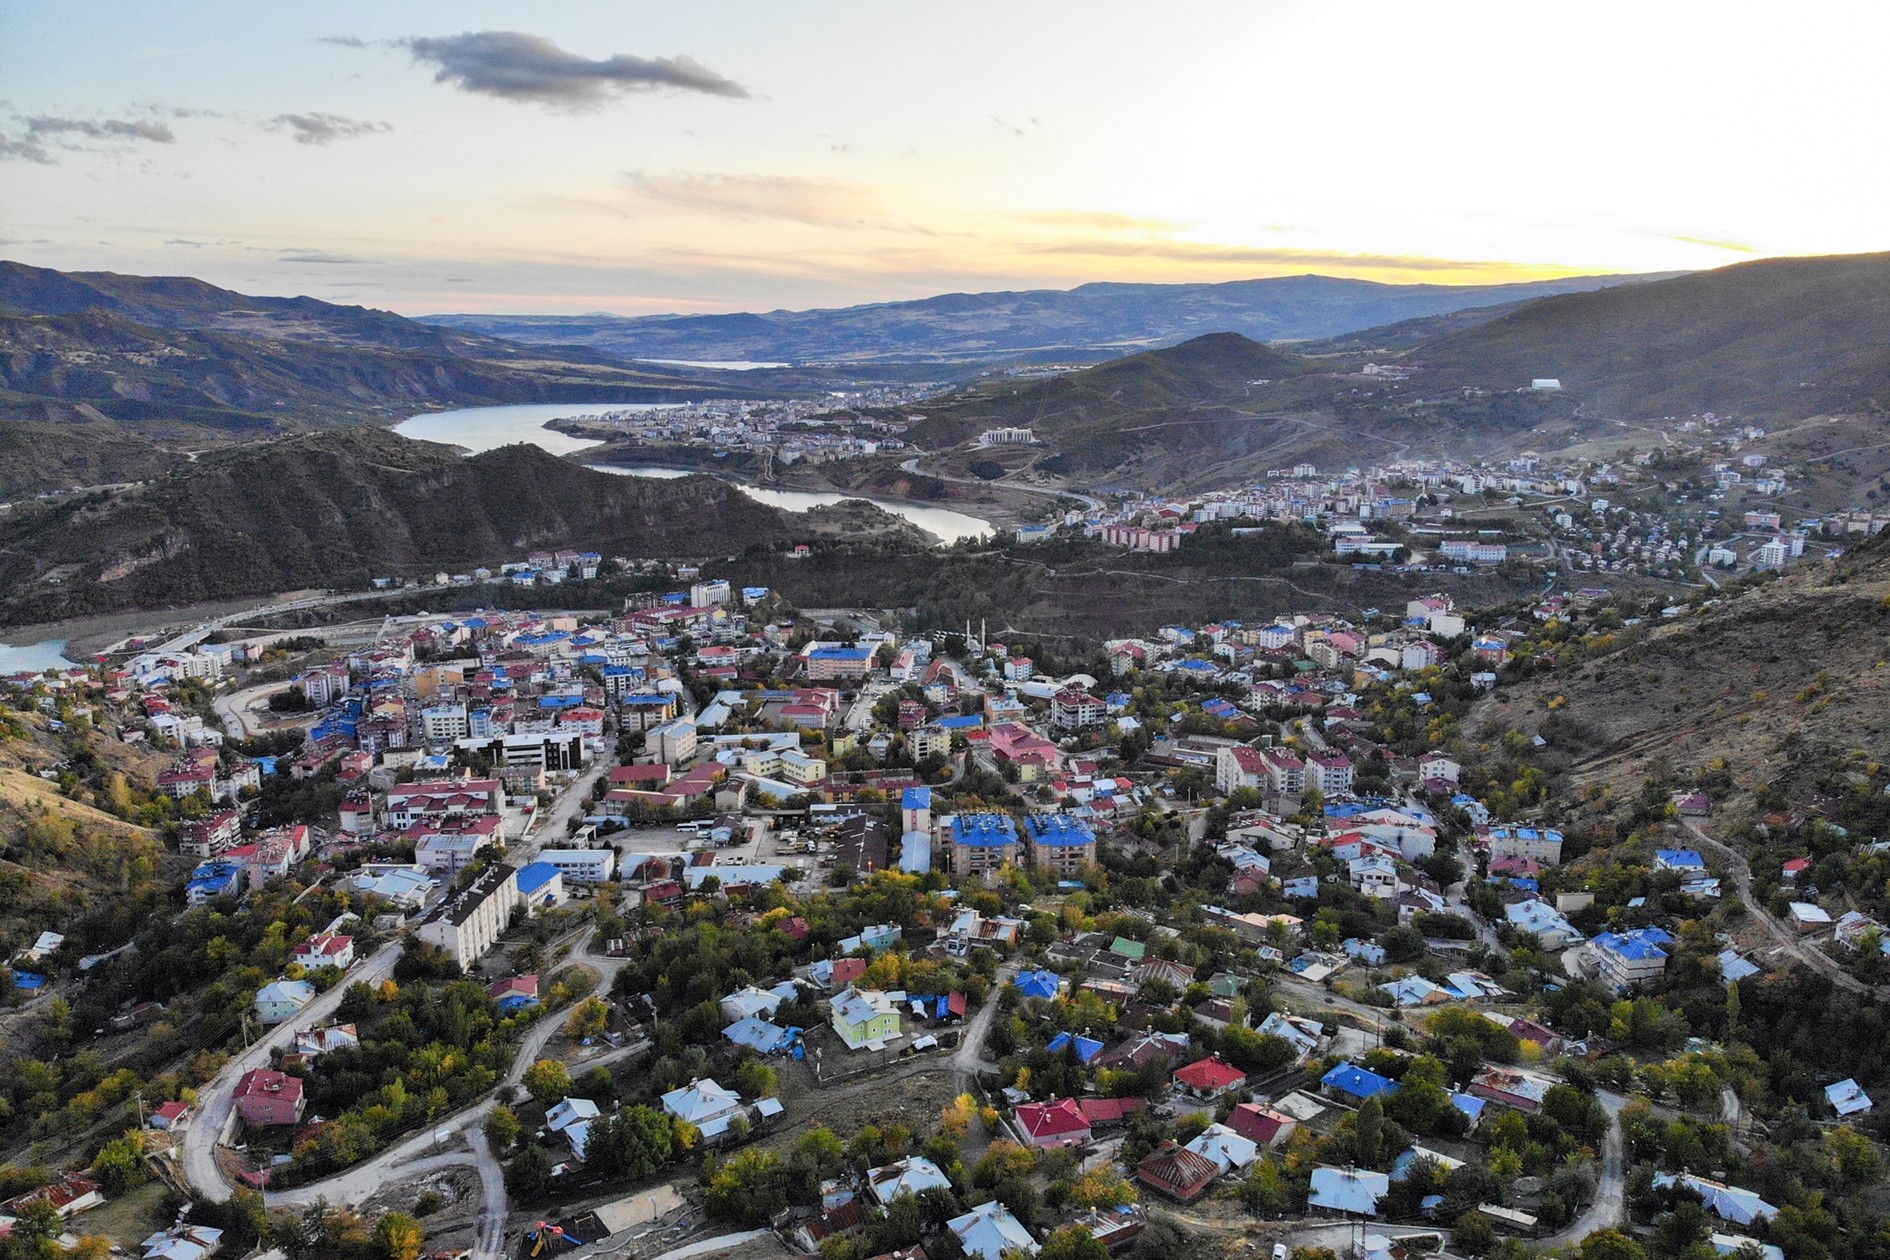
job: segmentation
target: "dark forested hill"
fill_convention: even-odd
[[[366,428],[290,438],[205,456],[187,470],[128,491],[94,494],[0,518],[0,625],[39,621],[75,614],[316,587],[362,585],[377,575],[428,575],[515,560],[535,548],[582,547],[608,554],[675,557],[733,554],[757,543],[784,542],[809,527],[711,477],[653,480],[597,473],[521,444],[462,458],[448,448]]]

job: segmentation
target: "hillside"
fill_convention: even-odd
[[[423,317],[427,323],[533,343],[587,345],[623,358],[716,361],[982,360],[1144,348],[1180,342],[1209,332],[1231,331],[1265,342],[1319,338],[1407,319],[1628,283],[1637,277],[1597,276],[1494,286],[1398,285],[1307,275],[1207,284],[1088,284],[1072,289],[941,295],[921,300],[804,311],[626,318],[603,314],[571,317],[455,314]]]
[[[297,298],[250,297],[186,278],[63,273],[0,261],[0,428],[19,420],[41,425],[88,424],[126,429],[147,441],[128,443],[124,457],[107,458],[98,431],[75,431],[70,452],[31,433],[0,437],[0,496],[139,478],[184,461],[183,451],[326,427],[385,422],[437,407],[536,402],[629,402],[755,396],[756,386],[725,373],[657,369],[621,363],[590,349],[521,346],[493,338],[420,324],[386,312]]]
[[[1595,647],[1568,651],[1565,663],[1524,672],[1478,703],[1465,727],[1470,738],[1490,740],[1508,729],[1546,737],[1549,762],[1574,778],[1576,787],[1600,786],[1631,794],[1654,766],[1670,766],[1682,779],[1723,758],[1738,790],[1747,793],[1774,782],[1801,800],[1833,765],[1855,757],[1859,766],[1890,761],[1890,666],[1884,662],[1883,637],[1890,624],[1890,536],[1879,536],[1835,562],[1817,562],[1760,584],[1721,594],[1683,617],[1618,632]]]
[[[94,421],[82,418],[69,423],[0,421],[0,502],[46,490],[125,483],[158,475],[182,460],[180,455],[164,450],[146,437],[126,431],[100,417]]]
[[[353,429],[291,438],[204,456],[185,471],[128,491],[84,496],[0,518],[0,624],[22,624],[67,616],[313,587],[364,586],[373,575],[419,575],[497,565],[537,548],[578,546],[618,555],[681,557],[736,553],[753,544],[783,542],[810,531],[808,523],[765,506],[712,478],[652,480],[593,472],[523,444],[462,458],[445,446],[411,441],[378,429]]]
[[[1654,282],[1541,299],[1477,327],[1439,337],[1411,350],[1405,359],[1447,382],[1473,382],[1494,390],[1525,387],[1532,378],[1553,377],[1594,412],[1641,417],[1720,411],[1751,418],[1792,418],[1836,412],[1881,412],[1890,402],[1890,253],[1853,256],[1765,260]]]
[[[1273,349],[1236,334],[1222,332],[1044,380],[991,382],[929,407],[911,434],[920,444],[936,452],[952,451],[943,464],[928,460],[928,470],[964,471],[974,464],[997,463],[1014,472],[1033,464],[1090,484],[1120,480],[1144,485],[1224,483],[1302,458],[1357,458],[1360,451],[1383,450],[1367,436],[1336,432],[1327,420],[1314,413],[1336,386],[1315,362]],[[1001,427],[1031,428],[1039,445],[963,449],[984,431]]]

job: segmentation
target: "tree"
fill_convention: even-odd
[[[535,1144],[529,1144],[520,1151],[507,1170],[505,1180],[508,1191],[516,1198],[529,1201],[542,1197],[549,1183],[552,1164],[548,1151]]]
[[[609,1025],[609,1006],[598,996],[590,996],[574,1008],[565,1026],[565,1034],[574,1040],[584,1040],[601,1036]]]
[[[563,1063],[552,1060],[538,1060],[523,1073],[522,1083],[533,1098],[542,1105],[548,1107],[569,1094],[571,1085],[567,1069]]]
[[[1084,1227],[1072,1225],[1056,1231],[1046,1239],[1038,1253],[1039,1260],[1109,1260],[1111,1252]]]
[[[1497,1239],[1493,1224],[1488,1217],[1478,1211],[1468,1211],[1458,1218],[1452,1229],[1452,1241],[1457,1250],[1467,1256],[1484,1256],[1495,1246]]]
[[[716,1164],[709,1176],[704,1205],[711,1215],[748,1224],[762,1224],[786,1206],[786,1166],[780,1158],[767,1150],[750,1148]]]
[[[1637,1241],[1617,1229],[1604,1229],[1588,1234],[1580,1243],[1580,1260],[1646,1260],[1646,1251]]]
[[[387,1260],[418,1260],[424,1249],[425,1232],[418,1220],[408,1214],[398,1211],[385,1213],[377,1223],[374,1232],[374,1240]]]
[[[519,1136],[521,1129],[521,1123],[515,1111],[509,1106],[498,1104],[489,1112],[484,1125],[485,1134],[494,1148],[501,1153],[509,1149]]]

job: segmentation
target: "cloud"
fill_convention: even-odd
[[[600,107],[616,94],[671,89],[742,99],[750,95],[743,86],[716,73],[687,56],[647,58],[621,54],[597,60],[564,50],[546,37],[511,31],[482,31],[443,37],[419,37],[404,41],[415,62],[436,67],[435,82],[452,84],[465,91],[572,110]]]
[[[368,41],[352,36],[337,35],[317,37],[316,42],[334,45],[351,49],[365,49],[369,47]]]
[[[167,144],[174,142],[175,134],[164,124],[148,119],[113,119],[98,121],[66,117],[40,115],[26,118],[27,138],[30,142],[43,136],[76,135],[94,139],[125,139]]]
[[[1172,232],[1185,225],[1173,220],[1156,217],[1137,216],[1115,212],[1053,209],[1042,211],[1025,212],[1013,216],[1021,221],[1050,227],[1077,228],[1108,232]]]
[[[1233,263],[1261,266],[1365,268],[1383,271],[1427,272],[1514,273],[1528,268],[1511,262],[1473,260],[1469,261],[1430,257],[1313,250],[1268,248],[1159,240],[1076,240],[1064,243],[1033,244],[1030,248],[1041,253],[1120,258],[1148,258],[1184,263]]]
[[[308,113],[287,113],[279,115],[261,125],[270,130],[289,130],[297,143],[309,145],[323,145],[338,139],[391,131],[392,123],[352,119],[337,115],[315,111]]]
[[[375,265],[375,260],[366,259],[319,250],[306,250],[281,255],[275,260],[279,263],[325,265]]]
[[[626,173],[634,197],[668,206],[735,220],[784,220],[818,227],[861,226],[878,211],[871,191],[837,182],[794,176],[699,174],[656,175],[635,171]]]
[[[52,164],[53,160],[44,147],[30,139],[14,140],[0,133],[0,160],[21,160],[44,164]]]
[[[1750,244],[1738,241],[1683,235],[1674,235],[1670,239],[1684,243],[1700,245],[1723,251],[1745,254],[1755,254],[1759,251]]]

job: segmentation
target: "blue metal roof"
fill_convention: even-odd
[[[1054,815],[1030,815],[1025,820],[1025,829],[1033,844],[1053,846],[1079,846],[1093,843],[1096,837],[1089,827],[1080,820],[1069,815],[1058,814]]]
[[[1056,973],[1041,969],[1020,973],[1013,982],[1015,988],[1029,997],[1052,999],[1056,997],[1060,989],[1061,979]]]
[[[1015,821],[1009,815],[993,813],[957,814],[952,821],[953,842],[960,845],[977,846],[998,846],[1016,843],[1018,838]]]
[[[1349,1063],[1341,1063],[1329,1071],[1321,1080],[1321,1085],[1361,1099],[1396,1091],[1397,1083],[1378,1074]]]

